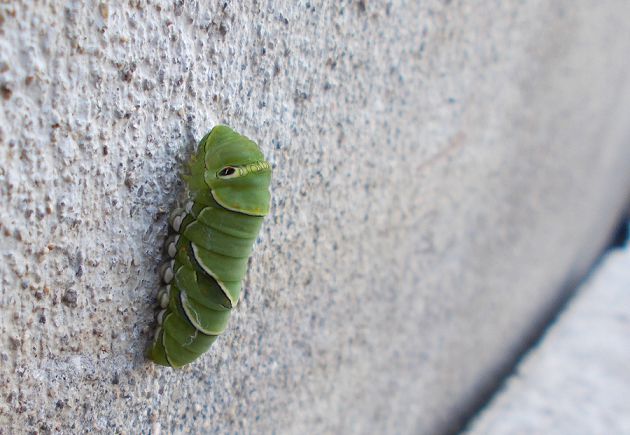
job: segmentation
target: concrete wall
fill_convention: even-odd
[[[628,336],[630,326],[630,247],[609,252],[585,284],[580,287],[576,296],[546,332],[543,338],[518,365],[513,375],[509,377],[501,390],[471,424],[467,435],[538,434],[630,434],[630,376],[628,369],[630,351]]]
[[[451,428],[558,296],[567,281],[585,269],[600,249],[627,198],[630,174],[629,4],[623,0],[374,2],[260,1],[169,2],[12,2],[0,6],[0,424],[3,432],[163,432],[361,433],[434,433]],[[167,213],[184,191],[179,174],[200,136],[220,121],[257,140],[274,167],[272,212],[256,245],[241,302],[227,331],[200,362],[178,371],[156,367],[144,360],[143,351],[152,335],[154,302]]]

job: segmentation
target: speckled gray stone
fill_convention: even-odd
[[[630,334],[630,247],[609,254],[579,291],[575,298],[552,326],[541,341],[519,365],[502,390],[472,424],[469,435],[529,434],[630,434],[630,374],[628,367],[630,348],[628,341]]]
[[[564,283],[585,269],[602,246],[628,194],[630,161],[629,4],[622,0],[579,0],[469,3],[464,1],[382,2],[168,2],[135,0],[124,2],[12,2],[0,5],[0,426],[4,433],[53,432],[377,433],[435,433],[451,427],[559,294]],[[178,372],[145,362],[143,351],[151,336],[167,213],[184,194],[179,174],[201,135],[220,121],[257,140],[274,168],[272,210],[254,250],[241,301],[227,331],[202,360]]]

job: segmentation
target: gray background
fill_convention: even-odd
[[[630,373],[628,369],[630,350],[628,339],[630,328],[630,244],[622,250],[610,251],[580,288],[567,306],[545,333],[543,339],[528,352],[489,404],[471,423],[468,435],[541,434],[564,434],[581,435],[630,433]]]
[[[86,4],[79,2],[1,4],[0,9],[0,426],[7,432],[115,432],[435,433],[451,427],[514,352],[568,283],[587,268],[606,240],[628,194],[630,171],[630,84],[627,77],[630,60],[630,5],[623,0],[504,1],[342,2],[138,2]],[[178,372],[145,362],[143,351],[151,336],[166,215],[185,191],[179,175],[200,137],[219,121],[258,141],[274,169],[272,209],[256,244],[242,298],[226,332],[200,361]]]

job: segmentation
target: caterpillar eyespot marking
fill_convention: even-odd
[[[191,363],[205,352],[225,329],[232,309],[237,304],[251,249],[257,237],[264,218],[269,212],[270,196],[271,166],[265,159],[257,144],[226,126],[218,125],[202,138],[189,166],[190,174],[185,178],[190,200],[181,208],[177,208],[170,214],[169,223],[174,233],[165,242],[165,251],[169,259],[160,269],[160,275],[166,287],[159,291],[157,299],[159,310],[155,335],[147,350],[147,357],[158,365],[178,367]]]
[[[237,175],[237,169],[233,167],[228,166],[220,170],[217,174],[219,178],[229,178],[235,175]]]

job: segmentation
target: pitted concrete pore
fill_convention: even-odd
[[[0,10],[0,231],[2,260],[0,264],[0,426],[6,432],[201,432],[436,433],[454,422],[486,381],[516,347],[542,311],[554,301],[567,278],[585,268],[602,245],[628,193],[630,88],[627,81],[630,7],[623,0],[496,3],[482,8],[455,1],[403,2],[139,2],[87,4],[3,4]],[[274,169],[272,209],[256,245],[241,301],[228,329],[201,361],[180,371],[157,368],[144,360],[143,351],[151,336],[167,213],[184,193],[179,173],[200,137],[220,121],[258,141]]]

